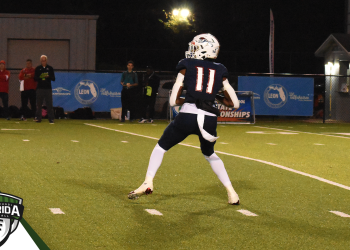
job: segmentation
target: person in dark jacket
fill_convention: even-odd
[[[143,107],[142,117],[139,121],[139,123],[147,123],[145,122],[153,123],[156,99],[157,98],[158,90],[160,84],[160,80],[158,76],[155,73],[152,66],[147,66],[146,74],[144,77],[144,89],[143,102],[142,109]],[[149,108],[149,118],[148,120],[146,119],[147,115],[147,108]]]
[[[42,109],[43,101],[45,101],[47,108],[48,116],[50,124],[54,124],[54,113],[53,109],[52,90],[51,81],[55,81],[55,76],[53,68],[47,64],[47,56],[43,54],[40,58],[41,65],[37,67],[36,66],[34,79],[37,83],[36,97],[37,103],[37,109],[35,121],[40,123],[42,119]]]

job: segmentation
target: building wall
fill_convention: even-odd
[[[325,83],[326,87],[325,100],[325,119],[335,120],[339,121],[350,122],[350,96],[349,92],[341,92],[342,85],[347,83],[350,76],[346,77],[349,66],[349,62],[350,58],[341,57],[342,52],[329,50],[325,55]],[[330,61],[332,63],[332,67],[327,66]],[[347,61],[339,61],[345,59]]]
[[[70,40],[41,40],[11,39],[8,40],[7,61],[7,68],[24,68],[27,59],[32,59],[34,68],[35,67],[40,64],[40,55],[44,54],[48,56],[49,64],[55,68],[53,69],[69,69],[70,55]]]
[[[96,23],[98,16],[53,15],[10,14],[0,14],[0,59],[7,61],[11,58],[7,68],[17,68],[20,63],[15,62],[16,57],[11,50],[11,46],[14,40],[20,43],[20,40],[24,40],[23,45],[23,51],[28,51],[28,54],[17,58],[21,62],[23,58],[32,57],[33,63],[39,61],[40,55],[45,54],[48,56],[48,63],[57,69],[90,70],[95,70],[96,40]],[[51,52],[57,48],[58,52],[63,48],[59,46],[56,47],[58,41],[68,41],[69,45],[69,55],[67,63],[57,62],[62,59],[56,59],[57,55]],[[51,46],[40,46],[40,40],[42,45],[45,41],[51,43]],[[35,54],[29,52],[34,46]],[[66,51],[62,50],[64,56]],[[39,43],[34,43],[36,39]],[[25,65],[25,60],[22,64]],[[56,54],[62,54],[59,52]]]

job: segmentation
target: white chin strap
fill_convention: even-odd
[[[198,109],[197,120],[198,126],[203,137],[205,139],[208,141],[212,142],[216,141],[219,137],[216,137],[210,134],[206,131],[204,130],[204,126],[205,112],[200,109]]]

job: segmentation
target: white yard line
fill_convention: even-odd
[[[268,134],[270,133],[266,133],[263,131],[246,131],[246,133],[257,134]]]
[[[289,135],[294,135],[299,133],[291,132],[277,132],[278,134]]]
[[[247,216],[259,216],[257,214],[253,213],[248,210],[240,209],[242,210],[237,210],[237,212],[239,212]]]
[[[252,158],[233,154],[228,153],[220,151],[215,151],[215,153],[231,156],[247,160],[249,160],[261,163],[279,168],[285,170],[298,174],[315,179],[322,182],[342,188],[350,191],[350,187],[345,185],[334,182],[317,176],[306,173],[277,164],[270,162],[262,160]],[[92,124],[85,123],[85,125],[91,126],[104,129],[133,135],[146,138],[157,140],[159,140],[159,138],[152,137],[134,133],[109,128],[96,125]],[[198,149],[200,149],[200,147],[182,143],[178,143],[181,145]]]
[[[339,211],[329,211],[332,213],[337,215],[341,217],[350,218],[350,215],[347,214]]]
[[[16,130],[14,131],[19,130],[38,130],[36,129],[7,129],[3,128],[0,130]]]
[[[350,139],[350,137],[340,136],[326,134],[316,133],[309,132],[297,131],[285,129],[273,128],[260,126],[256,126],[254,127],[261,128],[274,130],[289,131],[287,132],[299,133],[303,133],[307,134],[318,135],[332,137],[348,139]]]
[[[162,216],[163,214],[157,210],[155,209],[146,209],[144,210],[152,215],[155,215]]]
[[[59,208],[49,208],[52,213],[55,214],[66,214]]]

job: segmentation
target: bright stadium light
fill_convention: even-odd
[[[187,9],[182,9],[181,12],[181,16],[184,18],[188,17],[190,13],[191,12]]]
[[[175,9],[173,11],[173,15],[176,16],[179,14],[179,10]]]

